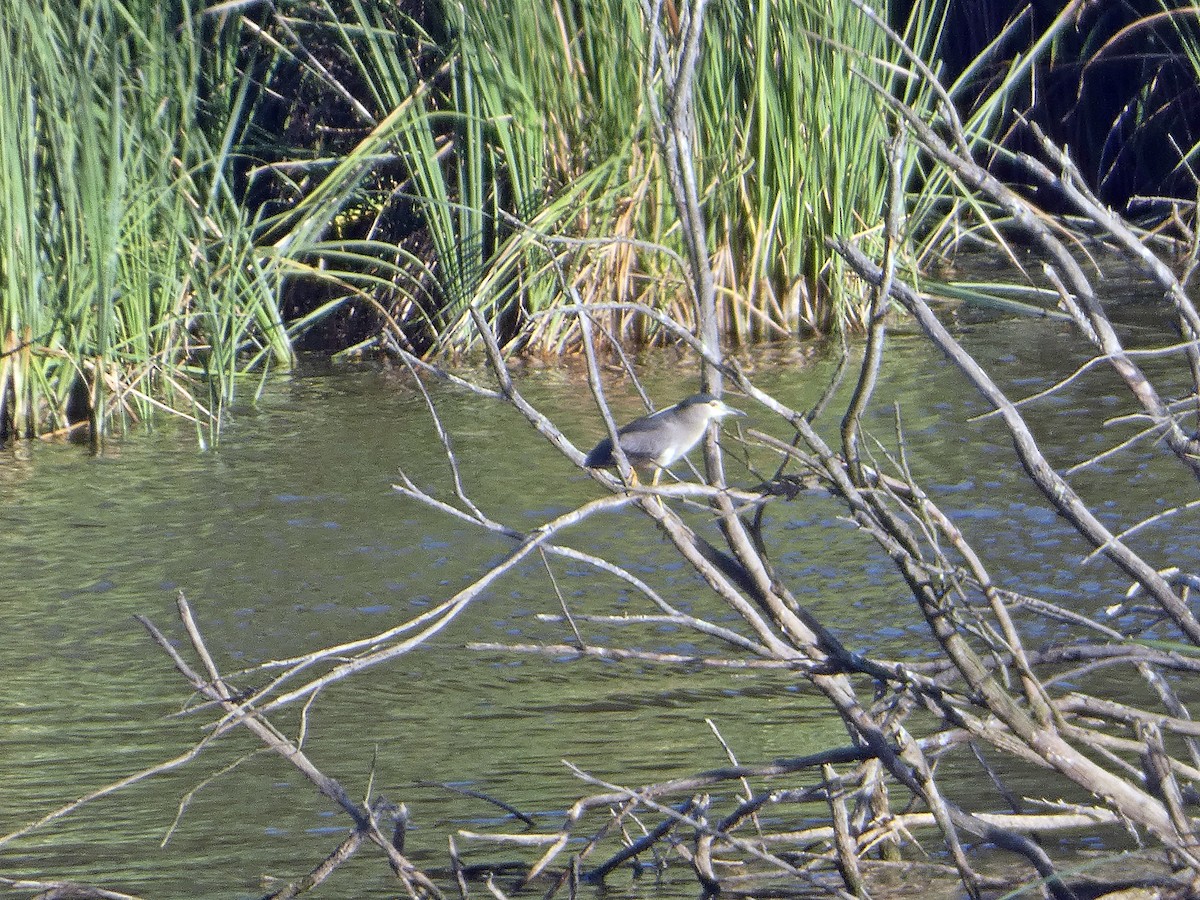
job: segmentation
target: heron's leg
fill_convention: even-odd
[[[663,469],[656,466],[652,478],[651,486],[657,488],[660,481]],[[665,501],[660,494],[656,498],[661,509],[665,511]]]

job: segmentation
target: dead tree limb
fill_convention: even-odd
[[[229,721],[250,731],[269,749],[296,767],[321,793],[340,807],[352,820],[355,833],[368,839],[383,851],[392,869],[401,880],[410,896],[414,898],[430,897],[441,900],[442,894],[435,884],[400,853],[381,829],[378,819],[379,810],[354,801],[340,783],[321,772],[298,746],[279,731],[255,709],[236,701],[234,693],[224,680],[205,643],[191,608],[184,595],[180,592],[177,605],[190,645],[204,666],[207,676],[201,675],[187,663],[163,633],[145,617],[138,617],[156,643],[170,658],[178,671],[197,692],[219,703],[231,717]]]

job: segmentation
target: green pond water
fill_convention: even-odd
[[[175,716],[188,700],[186,687],[133,617],[142,613],[177,638],[176,593],[187,593],[219,664],[228,672],[379,632],[454,594],[510,549],[511,543],[405,499],[390,489],[399,468],[448,501],[452,483],[424,401],[402,370],[311,367],[268,384],[259,404],[235,409],[216,449],[202,452],[190,428],[170,422],[117,439],[100,458],[66,444],[20,445],[0,452],[0,834],[8,833],[83,794],[181,753],[200,737],[206,716]],[[369,788],[409,807],[412,822],[406,851],[419,865],[445,866],[447,834],[505,825],[501,809],[431,784],[448,781],[505,800],[553,828],[570,802],[590,792],[561,761],[628,785],[723,765],[727,758],[705,720],[710,718],[742,762],[752,765],[844,743],[844,731],[801,680],[782,672],[713,671],[469,651],[469,641],[569,642],[564,626],[538,618],[561,607],[540,560],[533,558],[498,583],[429,645],[324,692],[308,712],[306,745],[314,761],[360,798]],[[189,765],[107,797],[0,849],[0,875],[75,879],[147,897],[253,897],[262,893],[264,876],[297,879],[338,844],[348,821],[285,764],[239,733],[218,743]],[[1095,614],[1120,596],[1127,584],[1101,561],[1079,570],[1082,548],[1024,482],[1007,438],[963,380],[922,338],[901,329],[891,337],[887,373],[868,427],[892,444],[894,409],[902,414],[909,459],[934,496],[986,550],[996,580]],[[887,559],[845,523],[831,501],[810,494],[769,507],[772,556],[797,595],[852,648],[917,658],[927,650],[918,613]],[[504,406],[448,386],[430,385],[472,497],[490,517],[526,530],[602,492]],[[720,615],[717,603],[643,518],[630,510],[593,517],[569,534],[571,545],[620,561],[685,607]],[[1017,397],[1043,390],[1083,360],[1062,350],[1061,325],[1019,320],[959,324],[966,342]],[[1115,443],[1120,430],[1096,429],[1097,420],[1130,408],[1122,389],[1107,375],[1084,378],[1028,410],[1044,449],[1061,466]],[[1190,487],[1154,447],[1141,444],[1074,482],[1115,525],[1183,500]],[[584,383],[575,373],[546,367],[521,374],[521,390],[585,450],[604,432]],[[816,401],[835,360],[765,350],[747,358],[760,385],[801,409]],[[615,613],[645,611],[619,584],[575,564],[554,560],[557,587],[575,612]],[[319,895],[393,897],[399,893],[373,851],[363,850]],[[1198,567],[1195,514],[1149,529],[1138,540],[1154,560]],[[690,361],[660,355],[645,362],[645,384],[660,405],[696,389]],[[584,626],[593,640],[686,654],[701,646],[693,635],[662,627],[629,635]],[[696,881],[679,865],[664,881],[614,876],[610,895],[694,897]],[[629,386],[614,381],[609,392],[620,418],[640,413]],[[744,398],[733,397],[755,428],[784,432]],[[530,858],[460,840],[467,857]],[[1031,640],[1053,640],[1056,625],[1031,625]],[[956,789],[991,797],[989,785],[968,780]],[[835,403],[823,429],[832,437],[842,409]],[[299,711],[282,712],[278,723],[294,730]],[[731,479],[751,477],[731,463]]]

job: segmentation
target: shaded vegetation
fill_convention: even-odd
[[[1074,161],[1097,195],[1118,208],[1144,208],[1144,198],[1172,197],[1192,200],[1195,196],[1194,159],[1200,143],[1200,79],[1197,72],[1200,13],[1192,0],[1118,0],[1102,3],[1064,3],[1060,0],[989,2],[949,4],[947,24],[937,51],[950,79],[969,72],[969,82],[960,98],[966,109],[993,84],[1005,80],[1008,70],[1041,34],[1054,30],[1054,41],[1011,96],[1013,106],[996,128],[996,140],[1009,152],[1036,151],[1037,143],[1022,119],[1038,123],[1055,142],[1069,147]],[[894,3],[899,10],[921,4]]]

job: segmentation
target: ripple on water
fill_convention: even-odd
[[[205,714],[175,717],[188,693],[132,617],[146,614],[178,641],[174,595],[186,592],[220,665],[233,669],[370,636],[446,602],[516,544],[406,500],[390,489],[399,469],[445,502],[454,502],[454,484],[421,397],[389,378],[353,373],[269,381],[259,407],[238,412],[215,452],[197,452],[193,433],[169,425],[115,442],[110,457],[90,460],[77,446],[43,445],[0,454],[0,654],[5,676],[0,698],[0,833],[88,791],[179,753],[200,735]],[[359,796],[369,783],[412,810],[414,858],[445,865],[445,823],[499,823],[496,807],[437,785],[458,781],[552,820],[587,790],[562,760],[603,778],[638,783],[725,765],[728,758],[709,721],[742,762],[759,763],[845,742],[845,733],[805,681],[786,671],[659,666],[552,655],[467,651],[469,640],[555,645],[574,641],[568,625],[542,620],[540,614],[646,612],[649,606],[628,586],[579,561],[532,558],[484,593],[426,647],[320,694],[304,723],[313,756]],[[262,873],[294,878],[326,854],[345,823],[280,761],[246,754],[250,742],[235,739],[208,750],[195,766],[136,787],[15,845],[3,858],[5,871],[95,879],[147,896],[256,895]],[[967,420],[987,410],[938,355],[901,336],[893,359],[906,378],[885,381],[871,431],[890,440],[898,407],[905,423],[906,459],[937,501],[982,549],[996,583],[1098,610],[1126,587],[1101,564],[1080,580],[1082,549],[1023,480],[1010,443],[992,419]],[[771,556],[799,599],[854,649],[910,660],[929,652],[919,611],[887,558],[818,490],[767,508]],[[487,516],[526,530],[601,492],[501,405],[434,387],[440,410],[459,456],[463,483]],[[570,545],[619,561],[682,609],[733,625],[738,617],[707,592],[655,529],[628,508],[593,516],[566,534]],[[1030,410],[1047,453],[1074,463],[1104,445],[1063,412],[1088,400],[1073,384]],[[701,637],[667,626],[638,629],[579,621],[589,642],[686,654],[719,652]],[[1121,501],[1159,511],[1152,447],[1075,478],[1080,490],[1127,478]],[[1037,391],[1056,379],[1020,376],[1046,354],[1035,334],[1009,325],[977,336],[1002,359],[996,377],[1022,378],[1023,391]],[[563,429],[583,447],[600,435],[588,403],[561,404],[561,387],[532,381],[526,393],[562,416]],[[1200,567],[1190,515],[1147,529],[1138,540]],[[780,369],[763,375],[800,407],[816,399],[827,371]],[[348,896],[393,896],[395,885],[372,874],[350,875],[338,887]],[[666,370],[649,384],[659,400],[686,393],[679,370]],[[158,849],[184,795],[227,766],[195,795],[166,849]],[[695,882],[688,877],[655,900],[694,896]],[[297,711],[280,718],[290,734],[300,729]],[[1054,639],[1053,624],[1032,623],[1039,637]],[[1114,527],[1124,519],[1115,504],[1104,512]],[[1040,364],[1072,368],[1078,361],[1049,358]],[[707,517],[696,516],[697,528],[716,536]],[[755,427],[770,427],[747,403]]]

